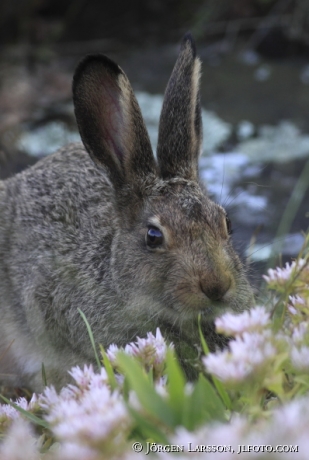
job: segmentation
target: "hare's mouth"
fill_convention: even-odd
[[[230,309],[230,305],[226,302],[220,301],[211,301],[211,302],[207,307],[200,309],[200,313],[204,319],[212,320],[217,317],[221,315],[226,311]]]
[[[212,312],[216,315],[218,312],[222,313],[222,310],[227,309],[229,306],[229,302],[219,299],[221,300],[213,300],[206,298],[208,297],[204,297],[201,299],[202,298],[191,299],[193,300],[189,303],[188,308],[189,308],[197,313],[207,314]]]
[[[200,314],[203,321],[211,322],[217,317],[222,315],[226,311],[231,309],[231,306],[227,302],[219,301],[210,301],[206,303],[205,302],[201,303],[201,302],[195,304],[191,303],[188,305],[181,305],[180,308],[174,309],[173,310],[181,313],[182,319],[187,320],[196,320]]]
[[[211,306],[205,309],[201,310],[201,315],[204,320],[208,321],[212,321],[216,318],[220,316],[224,313],[230,309],[230,307],[227,303],[221,302],[217,301],[219,302],[212,302]]]

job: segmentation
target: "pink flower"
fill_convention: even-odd
[[[307,373],[309,369],[309,347],[304,345],[299,348],[298,347],[294,347],[292,348],[290,353],[291,359],[291,361],[295,369],[302,371]]]
[[[121,350],[128,354],[137,358],[147,370],[153,369],[155,378],[160,378],[163,373],[167,349],[169,348],[173,349],[173,344],[167,345],[161,333],[159,328],[156,329],[156,337],[149,331],[146,338],[137,338],[136,342],[132,342],[126,345],[124,349],[118,348],[114,343],[107,349],[107,356],[115,366],[117,362],[117,353]]]
[[[12,423],[4,440],[0,445],[0,456],[1,460],[40,460],[39,449],[41,447],[39,441],[35,436],[29,423],[22,418],[18,418]]]
[[[22,414],[14,407],[8,404],[0,404],[0,418],[15,419],[16,419],[20,418]],[[31,411],[38,407],[38,399],[36,395],[37,394],[33,394],[31,399],[29,402],[23,397],[17,399],[17,400],[13,402],[18,406],[27,411]]]
[[[304,259],[298,259],[297,261],[293,261],[290,265],[288,262],[284,268],[277,267],[274,271],[274,269],[268,269],[268,275],[263,275],[263,277],[267,283],[271,286],[282,286],[286,284],[296,273],[299,270],[307,264],[307,261]]]
[[[233,336],[241,334],[245,332],[257,331],[262,330],[269,326],[270,326],[270,314],[266,311],[265,307],[258,306],[248,311],[244,311],[244,312],[240,314],[230,313],[229,312],[218,318],[215,321],[216,328],[218,332]]]
[[[209,353],[203,360],[206,370],[221,380],[232,385],[244,382],[258,375],[259,372],[263,371],[269,363],[276,355],[277,351],[271,340],[272,336],[271,331],[258,332],[249,333],[245,332],[240,336],[236,336],[235,340],[230,341],[228,349],[214,353]]]

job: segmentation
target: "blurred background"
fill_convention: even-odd
[[[203,62],[201,95],[203,107],[204,149],[200,164],[201,174],[214,198],[227,208],[233,225],[235,245],[249,264],[253,281],[258,288],[266,268],[292,259],[302,247],[308,225],[309,137],[309,0],[112,0],[1,0],[0,7],[0,179],[7,178],[68,142],[78,140],[71,99],[71,81],[75,66],[84,54],[101,52],[114,59],[127,73],[138,98],[155,148],[158,122],[164,89],[175,61],[183,34],[190,30],[196,39],[198,52]]]

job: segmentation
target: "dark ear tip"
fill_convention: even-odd
[[[80,80],[85,74],[89,75],[93,72],[98,73],[96,72],[102,73],[107,71],[108,72],[115,75],[122,73],[120,67],[113,61],[106,56],[102,54],[96,54],[92,55],[88,55],[81,60],[77,66],[74,73],[73,80],[73,93],[76,87],[76,86]]]
[[[191,33],[191,32],[188,31],[184,36],[182,40],[181,47],[182,49],[188,45],[190,46],[194,59],[196,56],[196,45],[193,37]]]

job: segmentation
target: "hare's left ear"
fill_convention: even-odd
[[[157,169],[149,138],[140,109],[127,76],[118,65],[104,55],[90,55],[83,59],[75,71],[73,82],[73,98],[76,118],[81,137],[86,149],[97,165],[103,166],[118,191],[128,184],[136,184],[144,181],[150,176],[157,175]]]
[[[160,121],[157,155],[160,171],[163,178],[169,178],[177,176],[193,180],[197,180],[198,176],[198,160],[201,149],[202,137],[202,131],[201,110],[199,92],[200,61],[196,56],[195,45],[191,34],[186,34],[183,40],[180,52],[166,89]]]

